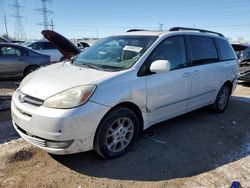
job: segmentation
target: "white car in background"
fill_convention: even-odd
[[[62,60],[63,58],[63,54],[48,41],[46,39],[42,39],[42,40],[35,41],[23,43],[22,45],[29,48],[39,52],[43,54],[49,55],[50,57],[50,61],[53,62],[57,62]]]
[[[78,55],[71,59],[42,68],[30,74],[21,82],[20,86],[13,95],[11,107],[13,124],[18,133],[27,141],[51,153],[58,154],[64,154],[75,153],[94,149],[99,154],[104,157],[117,157],[129,150],[138,136],[139,132],[146,129],[155,124],[160,122],[208,105],[212,106],[215,111],[221,113],[227,108],[229,98],[237,84],[237,63],[236,56],[231,46],[222,34],[204,30],[177,27],[166,31],[142,31],[134,30],[102,39],[79,54],[79,49],[53,31],[43,32],[45,37],[53,42],[69,58],[74,55]]]

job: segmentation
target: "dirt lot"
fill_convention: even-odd
[[[154,126],[141,135],[138,141],[131,151],[119,158],[111,160],[104,160],[92,151],[73,155],[61,156],[50,155],[43,151],[32,146],[21,139],[5,143],[0,145],[0,187],[210,187],[230,187],[231,181],[240,181],[242,187],[250,187],[250,93],[250,87],[247,85],[240,85],[231,100],[228,109],[222,114],[215,114],[207,108],[201,109],[162,123]],[[9,132],[13,133],[11,138],[15,139],[17,138],[7,118],[8,112],[0,112],[0,127],[8,127]],[[4,132],[0,128],[1,134]]]

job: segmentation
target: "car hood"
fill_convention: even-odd
[[[65,59],[68,59],[72,57],[73,56],[77,55],[81,52],[70,40],[56,32],[51,30],[44,30],[41,32],[44,37],[54,45],[63,55]]]
[[[101,71],[93,69],[80,67],[67,63],[58,63],[40,69],[32,73],[26,77],[24,79],[21,83],[20,88],[21,92],[27,95],[40,99],[44,100],[58,93],[68,89],[74,87],[87,84],[94,84],[102,79],[107,78],[118,73],[116,72],[111,72]]]

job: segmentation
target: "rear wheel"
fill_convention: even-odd
[[[123,107],[118,107],[110,112],[102,121],[100,124],[98,129],[96,133],[95,139],[94,148],[97,153],[103,157],[117,157],[123,154],[130,149],[136,139],[138,135],[139,129],[139,124],[138,119],[134,112],[131,110],[127,108]]]
[[[24,72],[24,78],[26,76],[32,72],[38,69],[39,67],[40,66],[33,65],[28,67],[27,67]]]
[[[226,110],[228,103],[230,95],[230,87],[228,85],[224,84],[219,91],[219,92],[216,99],[215,103],[213,104],[213,108],[215,112],[220,113],[224,112]]]

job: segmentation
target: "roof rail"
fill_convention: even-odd
[[[130,32],[143,31],[148,31],[144,29],[131,29],[125,32]]]
[[[225,36],[220,33],[212,31],[201,29],[192,28],[182,27],[172,27],[174,28],[170,28],[169,31],[178,31],[182,30],[193,31],[198,31],[204,33],[210,33],[215,34],[219,36],[223,37]]]

